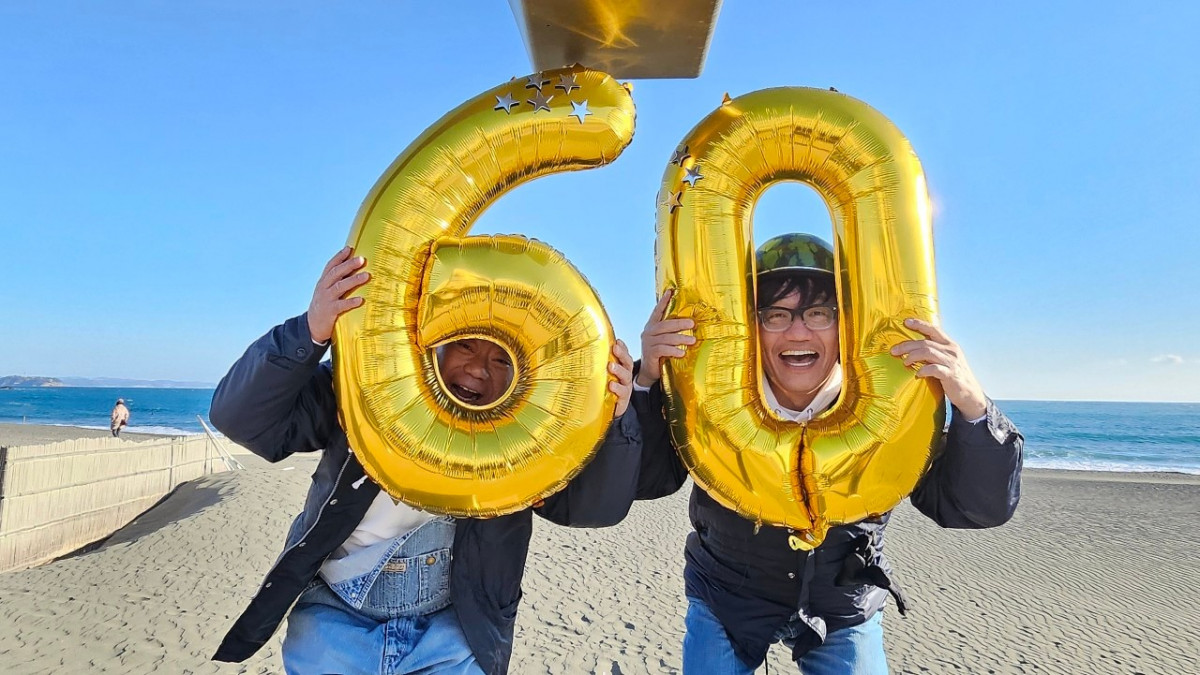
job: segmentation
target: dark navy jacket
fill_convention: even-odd
[[[863,623],[883,607],[890,592],[903,614],[906,603],[883,554],[883,536],[890,514],[857,523],[830,528],[822,545],[810,552],[792,550],[787,541],[792,530],[765,525],[756,531],[755,523],[718,504],[702,489],[694,486],[688,511],[694,528],[685,546],[685,594],[703,601],[723,625],[737,654],[750,667],[762,663],[777,631],[796,613],[807,627],[792,649],[796,660],[823,641],[828,632]],[[946,528],[984,528],[1000,525],[1010,519],[1019,501],[1023,438],[1010,420],[989,400],[986,421],[970,424],[955,410],[941,450],[910,498],[913,504],[925,515]],[[644,392],[635,392],[630,406],[637,409],[643,428],[644,445],[638,499],[653,499],[677,492],[688,475],[672,444],[665,419],[661,383]]]
[[[220,383],[214,395],[209,418],[229,438],[271,462],[278,461],[295,452],[323,450],[302,513],[293,521],[284,549],[246,609],[226,635],[213,659],[240,662],[255,653],[273,634],[301,592],[316,575],[324,560],[352,533],[381,489],[363,473],[338,422],[331,368],[320,361],[326,349],[312,343],[305,314],[282,323],[251,345]],[[580,527],[604,527],[622,521],[634,499],[641,449],[641,436],[636,412],[631,407],[609,430],[592,462],[563,489],[535,508],[492,519],[458,519],[452,552],[451,591],[453,605],[476,660],[488,675],[506,674],[511,654],[513,633],[534,512],[557,524]]]

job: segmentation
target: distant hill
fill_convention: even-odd
[[[144,380],[117,378],[88,378],[68,377],[56,378],[48,377],[0,376],[0,388],[66,387],[127,388],[196,388],[207,389],[214,388],[215,384],[204,382],[163,380]]]
[[[75,387],[109,387],[114,388],[118,387],[139,388],[215,388],[213,383],[190,381],[158,380],[146,380],[115,378],[92,378],[64,377],[60,381],[66,386]]]
[[[63,381],[56,378],[42,377],[12,376],[0,376],[0,387],[9,388],[57,387],[61,387],[66,386]]]

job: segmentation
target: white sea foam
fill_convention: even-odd
[[[177,436],[186,436],[203,434],[202,432],[185,430],[173,427],[163,426],[127,426],[123,431],[134,433],[153,434]]]
[[[201,432],[165,426],[158,426],[148,425],[146,426],[127,426],[123,429],[123,433],[132,433],[177,436],[199,435]],[[57,423],[50,423],[49,426],[77,428],[109,431],[110,427],[106,426],[92,425]]]
[[[1092,460],[1076,460],[1045,458],[1026,458],[1024,465],[1029,468],[1104,472],[1153,473],[1179,473],[1195,475],[1200,475],[1200,467],[1165,466],[1131,463],[1112,462]]]

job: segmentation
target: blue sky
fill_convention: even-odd
[[[544,240],[563,251],[598,288],[619,335],[634,344],[653,301],[653,199],[675,144],[729,92],[736,95],[775,85],[833,86],[878,108],[904,131],[922,159],[936,205],[935,240],[943,324],[962,345],[985,388],[996,398],[1200,401],[1200,228],[1200,5],[1191,2],[843,3],[726,0],[702,78],[634,83],[639,125],[634,142],[614,166],[544,178],[505,195],[483,217],[474,232],[517,232]],[[343,244],[358,205],[389,162],[428,125],[467,98],[531,69],[511,11],[504,0],[417,2],[22,2],[0,3],[0,374],[216,381],[247,344],[275,323],[303,311],[325,260]],[[767,191],[756,212],[756,239],[796,229],[829,233],[828,216],[816,195],[791,183]],[[543,208],[564,194],[577,195],[570,210]]]

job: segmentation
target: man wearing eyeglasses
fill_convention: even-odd
[[[685,588],[688,604],[683,653],[684,675],[749,675],[762,664],[772,642],[785,642],[804,675],[880,675],[888,672],[883,646],[882,610],[890,594],[903,615],[906,601],[883,555],[883,536],[890,514],[830,529],[824,542],[813,552],[792,550],[787,528],[758,525],[722,506],[697,485],[692,492],[689,511],[694,530],[686,541]],[[894,345],[891,353],[907,365],[920,364],[916,376],[937,378],[954,409],[943,447],[910,498],[916,508],[944,528],[983,528],[1001,525],[1012,516],[1019,499],[1023,438],[1011,421],[986,397],[957,344],[936,326],[909,317],[904,324],[926,337]],[[756,254],[758,333],[764,401],[782,419],[805,423],[831,407],[842,388],[833,248],[812,235],[789,234],[767,241]],[[661,298],[642,334],[642,360],[636,375],[633,402],[643,426],[643,453],[637,498],[652,499],[674,493],[686,481],[687,473],[669,440],[660,381],[662,359],[680,357],[697,339],[684,333],[694,327],[692,320],[665,318],[670,293]]]

